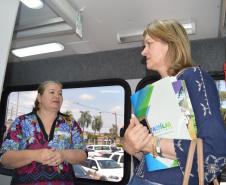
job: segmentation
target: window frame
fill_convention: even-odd
[[[108,86],[117,85],[121,86],[124,90],[125,94],[124,101],[124,129],[128,128],[129,120],[131,115],[131,111],[130,100],[131,90],[129,85],[125,80],[117,78],[113,78],[115,79],[109,79],[93,80],[89,81],[71,82],[62,82],[63,86],[64,89],[71,88],[95,87]],[[0,140],[1,144],[2,144],[4,132],[6,128],[5,125],[5,121],[7,101],[9,94],[12,92],[24,91],[37,90],[39,84],[31,84],[33,85],[13,86],[8,86],[3,90],[0,105],[0,110],[3,114],[0,118]],[[115,184],[122,185],[127,184],[130,178],[130,172],[131,164],[131,159],[130,155],[125,152],[124,151],[125,160],[123,172],[123,176],[122,180],[118,182],[102,181],[95,180],[91,179],[84,179],[76,177],[75,184],[83,185],[87,184],[87,183],[91,185],[108,184],[114,185]],[[2,167],[0,167],[0,173],[8,176],[12,176],[14,174],[14,170],[9,170]]]

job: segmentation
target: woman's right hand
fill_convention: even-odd
[[[126,152],[132,155],[136,154],[138,152],[142,151],[145,147],[145,146],[149,144],[152,136],[149,133],[148,129],[139,122],[137,118],[133,116],[130,120],[130,123],[124,135],[123,146],[124,150],[126,150]]]
[[[54,150],[52,149],[45,148],[43,149],[33,150],[35,151],[35,155],[34,157],[36,162],[42,163],[44,165],[48,165],[49,161],[53,161],[52,160],[55,156]]]

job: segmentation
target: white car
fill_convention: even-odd
[[[73,168],[75,176],[79,178],[83,178],[90,179],[91,177],[89,175],[80,164],[77,164],[73,165]]]
[[[124,152],[115,152],[112,154],[111,155],[109,158],[115,161],[122,167],[123,167],[124,163]]]
[[[82,164],[83,167],[92,178],[98,180],[109,181],[120,182],[123,176],[123,169],[118,163],[111,159],[102,157],[96,157],[94,158],[88,157],[86,161]]]
[[[87,148],[89,157],[101,157],[103,154],[107,154],[111,153],[111,149],[110,145],[88,145]]]

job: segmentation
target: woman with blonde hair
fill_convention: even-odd
[[[180,23],[174,20],[161,20],[153,22],[146,27],[143,34],[144,38],[144,48],[141,54],[146,58],[146,65],[147,69],[156,71],[160,74],[162,78],[169,76],[174,77],[179,80],[184,80],[188,91],[194,112],[197,126],[197,136],[203,139],[204,145],[204,166],[205,184],[209,183],[219,176],[226,163],[226,130],[221,116],[220,109],[219,97],[214,80],[203,70],[199,67],[193,66],[192,61],[190,45],[186,31]],[[124,136],[124,149],[130,154],[134,156],[141,156],[141,161],[130,184],[131,185],[139,184],[156,185],[181,185],[182,183],[190,142],[190,140],[157,138],[150,134],[146,127],[139,123],[139,121],[133,116]],[[171,159],[178,159],[179,166],[171,168],[149,172],[147,171],[143,157],[145,153],[149,153]],[[191,173],[189,185],[198,185],[197,165],[195,161]]]

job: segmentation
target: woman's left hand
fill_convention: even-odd
[[[139,123],[138,119],[136,117],[132,117],[130,121],[130,123],[124,135],[123,147],[129,154],[133,155],[138,152],[142,151],[148,146],[146,145],[150,145],[152,136],[147,129],[148,128]]]
[[[50,150],[52,150],[54,154],[52,158],[45,162],[47,163],[44,164],[51,166],[57,166],[63,162],[63,156],[61,151],[60,150],[52,149]]]

